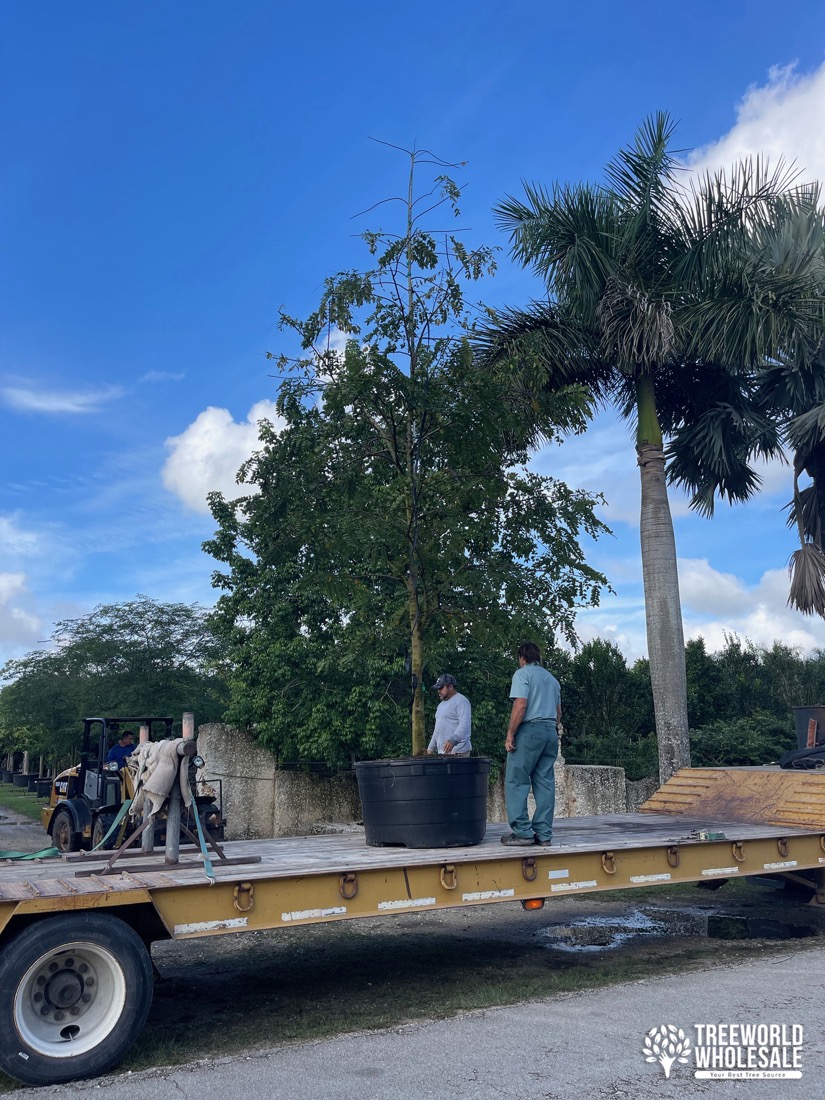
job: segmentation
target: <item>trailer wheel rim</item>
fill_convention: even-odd
[[[126,1005],[126,980],[121,964],[113,953],[97,944],[78,941],[44,953],[28,970],[15,990],[13,1011],[17,1032],[28,1047],[41,1055],[51,1058],[69,1058],[89,1051],[100,1045],[117,1026]]]

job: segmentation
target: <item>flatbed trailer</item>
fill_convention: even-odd
[[[510,848],[499,843],[507,827],[490,824],[483,842],[473,847],[417,850],[367,847],[359,834],[228,842],[209,879],[202,856],[182,853],[179,864],[166,865],[163,854],[138,853],[108,869],[103,857],[80,855],[0,866],[0,1066],[25,1084],[49,1084],[100,1074],[120,1061],[143,1027],[152,998],[152,969],[148,947],[154,940],[185,939],[428,910],[518,901],[539,904],[543,899],[600,891],[770,875],[807,876],[817,902],[825,904],[825,772],[793,772],[770,768],[685,769],[673,776],[637,813],[556,819],[552,846]]]

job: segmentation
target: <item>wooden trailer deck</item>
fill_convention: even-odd
[[[229,842],[222,846],[229,863],[213,858],[215,884],[208,881],[199,852],[183,849],[179,865],[166,866],[163,855],[127,854],[109,871],[104,871],[107,858],[68,856],[43,861],[0,865],[0,928],[15,915],[141,904],[155,909],[168,935],[178,938],[430,909],[672,883],[814,870],[825,902],[825,772],[797,773],[771,768],[686,769],[675,776],[636,813],[556,819],[552,846],[509,847],[499,844],[507,826],[491,824],[481,845],[463,848],[419,849],[367,847],[361,834],[302,837]]]

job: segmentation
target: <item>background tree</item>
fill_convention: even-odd
[[[653,775],[657,769],[657,759],[649,669],[646,660],[629,667],[619,647],[600,638],[585,644],[560,667],[557,673],[562,687],[565,731],[563,749],[567,762],[623,767],[631,780]]]
[[[720,651],[709,653],[702,637],[686,644],[687,688],[692,759],[695,766],[754,765],[775,763],[784,751],[797,747],[793,706],[819,705],[825,702],[825,651],[804,655],[778,641],[766,648],[730,635]],[[623,767],[630,779],[639,779],[656,773],[656,743],[648,661],[642,659],[629,666],[618,648],[598,638],[572,655],[558,654],[552,657],[562,685],[565,713],[564,752],[568,763],[609,764]]]
[[[771,264],[757,242],[780,208],[804,208],[810,201],[810,191],[789,192],[782,171],[769,175],[760,164],[742,164],[729,175],[706,176],[695,190],[682,187],[670,149],[674,127],[667,115],[659,114],[644,123],[633,142],[608,165],[606,186],[526,187],[526,199],[509,198],[498,206],[499,223],[510,233],[513,255],[544,278],[550,296],[526,309],[503,312],[480,344],[487,364],[509,363],[531,387],[585,385],[596,403],[611,403],[636,426],[636,456],[641,478],[641,547],[649,654],[662,780],[689,762],[686,672],[674,533],[666,485],[666,477],[692,492],[691,506],[711,515],[716,494],[733,502],[746,500],[760,483],[750,457],[777,453],[779,434],[754,383],[755,369],[780,350],[792,359],[811,344],[814,312],[801,289],[811,286],[786,266]]]
[[[140,595],[134,601],[99,606],[86,616],[57,622],[51,638],[54,647],[7,662],[0,672],[0,678],[10,681],[0,692],[0,728],[6,743],[17,741],[25,730],[29,738],[36,737],[39,749],[54,759],[73,754],[78,745],[83,717],[125,715],[179,715],[191,709],[199,722],[219,719],[226,703],[226,686],[212,670],[219,648],[205,611],[196,605],[159,602]]]
[[[506,686],[514,665],[514,647],[527,635],[551,643],[556,633],[572,638],[575,608],[596,603],[605,578],[586,564],[577,537],[606,530],[593,516],[594,498],[525,469],[531,439],[507,376],[476,370],[468,341],[475,317],[463,290],[493,268],[490,249],[468,249],[454,232],[427,231],[421,221],[437,210],[456,215],[458,191],[452,180],[438,174],[433,191],[415,197],[415,170],[421,165],[447,167],[427,152],[410,153],[410,172],[399,231],[363,234],[373,263],[367,272],[346,271],[327,280],[320,306],[305,322],[284,315],[282,325],[298,334],[304,355],[299,361],[278,358],[287,375],[279,390],[278,408],[284,427],[261,424],[260,448],[238,475],[251,493],[231,503],[216,494],[209,499],[219,530],[205,548],[229,570],[216,573],[218,623],[230,669],[230,720],[250,726],[281,756],[345,763],[354,755],[408,753],[421,754],[426,746],[423,686],[448,667],[474,700],[476,732],[498,705],[506,709]],[[584,395],[579,389],[540,397],[547,433],[584,424]]]

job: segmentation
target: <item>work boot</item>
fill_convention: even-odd
[[[534,842],[533,838],[527,838],[519,836],[513,833],[509,833],[501,838],[501,843],[510,846],[533,846]]]

